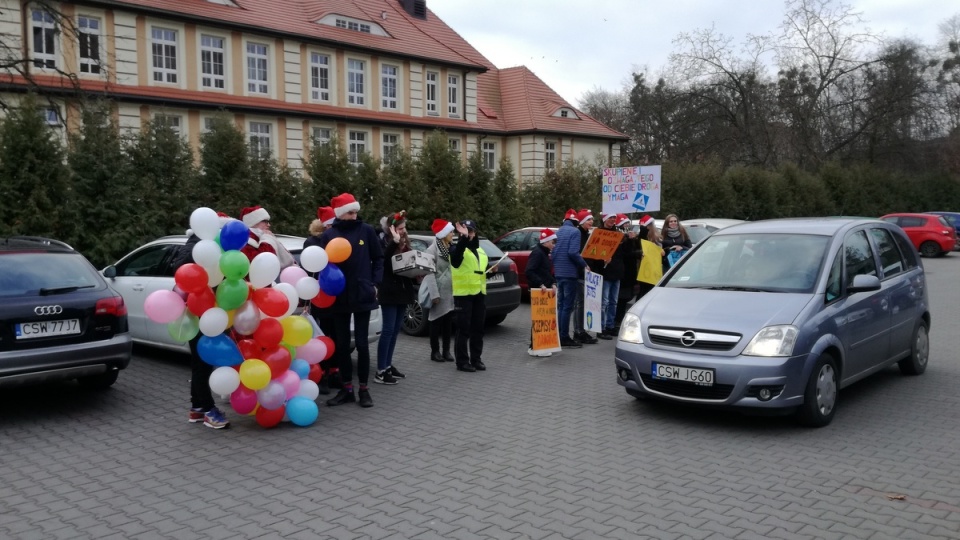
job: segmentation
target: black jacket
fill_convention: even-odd
[[[385,264],[379,295],[380,305],[405,305],[413,303],[416,299],[418,289],[415,279],[394,274],[392,264],[392,256],[398,253],[398,244],[394,243],[391,239],[385,238],[383,247]]]
[[[525,271],[528,284],[531,289],[538,288],[542,286],[549,288],[556,284],[556,280],[553,274],[549,250],[541,244],[539,244],[531,250]]]
[[[311,237],[305,240],[304,246],[316,245],[324,249],[333,238],[346,238],[350,243],[352,251],[348,259],[337,265],[343,273],[346,280],[345,287],[332,306],[323,311],[330,313],[352,313],[375,310],[378,306],[376,287],[382,282],[384,261],[380,241],[373,228],[359,219],[353,220],[335,220],[333,226],[318,237]]]
[[[605,281],[619,281],[623,279],[625,274],[625,260],[628,256],[628,240],[624,234],[617,249],[614,253],[610,261],[602,266],[601,273]],[[607,230],[612,230],[616,231],[616,229],[604,229]]]

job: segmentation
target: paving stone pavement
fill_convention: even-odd
[[[960,348],[960,254],[926,261],[933,305],[932,356],[925,376],[906,378],[893,368],[843,391],[838,413],[831,426],[811,431],[783,418],[760,418],[635,401],[615,385],[611,341],[537,360],[526,355],[529,309],[526,303],[486,336],[485,373],[468,374],[428,360],[428,339],[400,336],[394,363],[409,376],[397,386],[370,385],[375,408],[321,406],[318,423],[304,429],[287,424],[268,431],[228,410],[233,427],[218,432],[186,421],[189,371],[185,357],[139,347],[130,367],[107,393],[86,393],[72,383],[3,391],[0,401],[0,538],[169,538],[502,539],[684,538],[879,539],[960,539],[960,363],[955,352]]]

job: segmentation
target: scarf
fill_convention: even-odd
[[[674,239],[679,238],[681,234],[679,227],[670,228],[665,226],[663,229],[664,234],[667,236]]]
[[[449,262],[449,252],[447,247],[443,240],[438,238],[436,241],[438,249],[438,256],[444,260]]]

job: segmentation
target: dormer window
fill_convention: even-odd
[[[332,14],[324,17],[316,22],[325,25],[353,31],[383,36],[390,36],[381,26],[374,22],[357,19],[341,15]]]
[[[358,31],[366,33],[371,33],[371,28],[369,24],[356,22],[338,18],[335,23],[337,28],[344,28],[349,30]]]
[[[556,111],[553,116],[557,117],[566,118],[579,119],[579,116],[571,109],[567,107],[562,107]]]
[[[207,2],[231,7],[238,7],[233,1],[229,0],[206,0]]]

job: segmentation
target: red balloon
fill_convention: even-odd
[[[331,358],[334,353],[335,349],[335,344],[332,338],[328,336],[320,336],[315,339],[321,340],[327,347],[327,353],[323,360],[327,360],[327,359]]]
[[[307,378],[315,383],[319,384],[321,378],[323,374],[323,371],[319,364],[311,364],[309,372]]]
[[[289,350],[284,347],[277,346],[263,352],[260,359],[267,363],[271,371],[271,379],[275,379],[282,374],[289,370],[292,362],[292,358]]]
[[[271,349],[278,346],[282,340],[283,332],[283,328],[281,324],[277,319],[265,318],[260,323],[252,336],[258,345],[264,349]]]
[[[258,407],[255,416],[256,421],[261,427],[268,428],[272,428],[278,425],[282,420],[285,414],[285,405],[283,405],[274,410],[270,410],[263,407]]]
[[[193,263],[188,263],[179,267],[175,273],[175,283],[181,289],[189,293],[198,293],[208,286],[208,275],[205,269],[200,265]]]
[[[281,317],[286,314],[289,305],[289,301],[286,295],[280,291],[269,287],[265,288],[256,289],[253,294],[253,298],[254,302],[263,313],[271,317]]]
[[[186,303],[187,307],[190,311],[192,313],[198,317],[202,316],[207,310],[216,306],[216,297],[212,290],[208,287],[206,287],[197,292],[191,292],[188,297]]]
[[[331,306],[335,301],[337,297],[328,295],[321,290],[318,295],[311,299],[311,303],[315,306],[319,308],[327,308]]]
[[[244,359],[260,359],[263,349],[253,338],[248,338],[246,339],[242,339],[237,342],[238,347]]]

